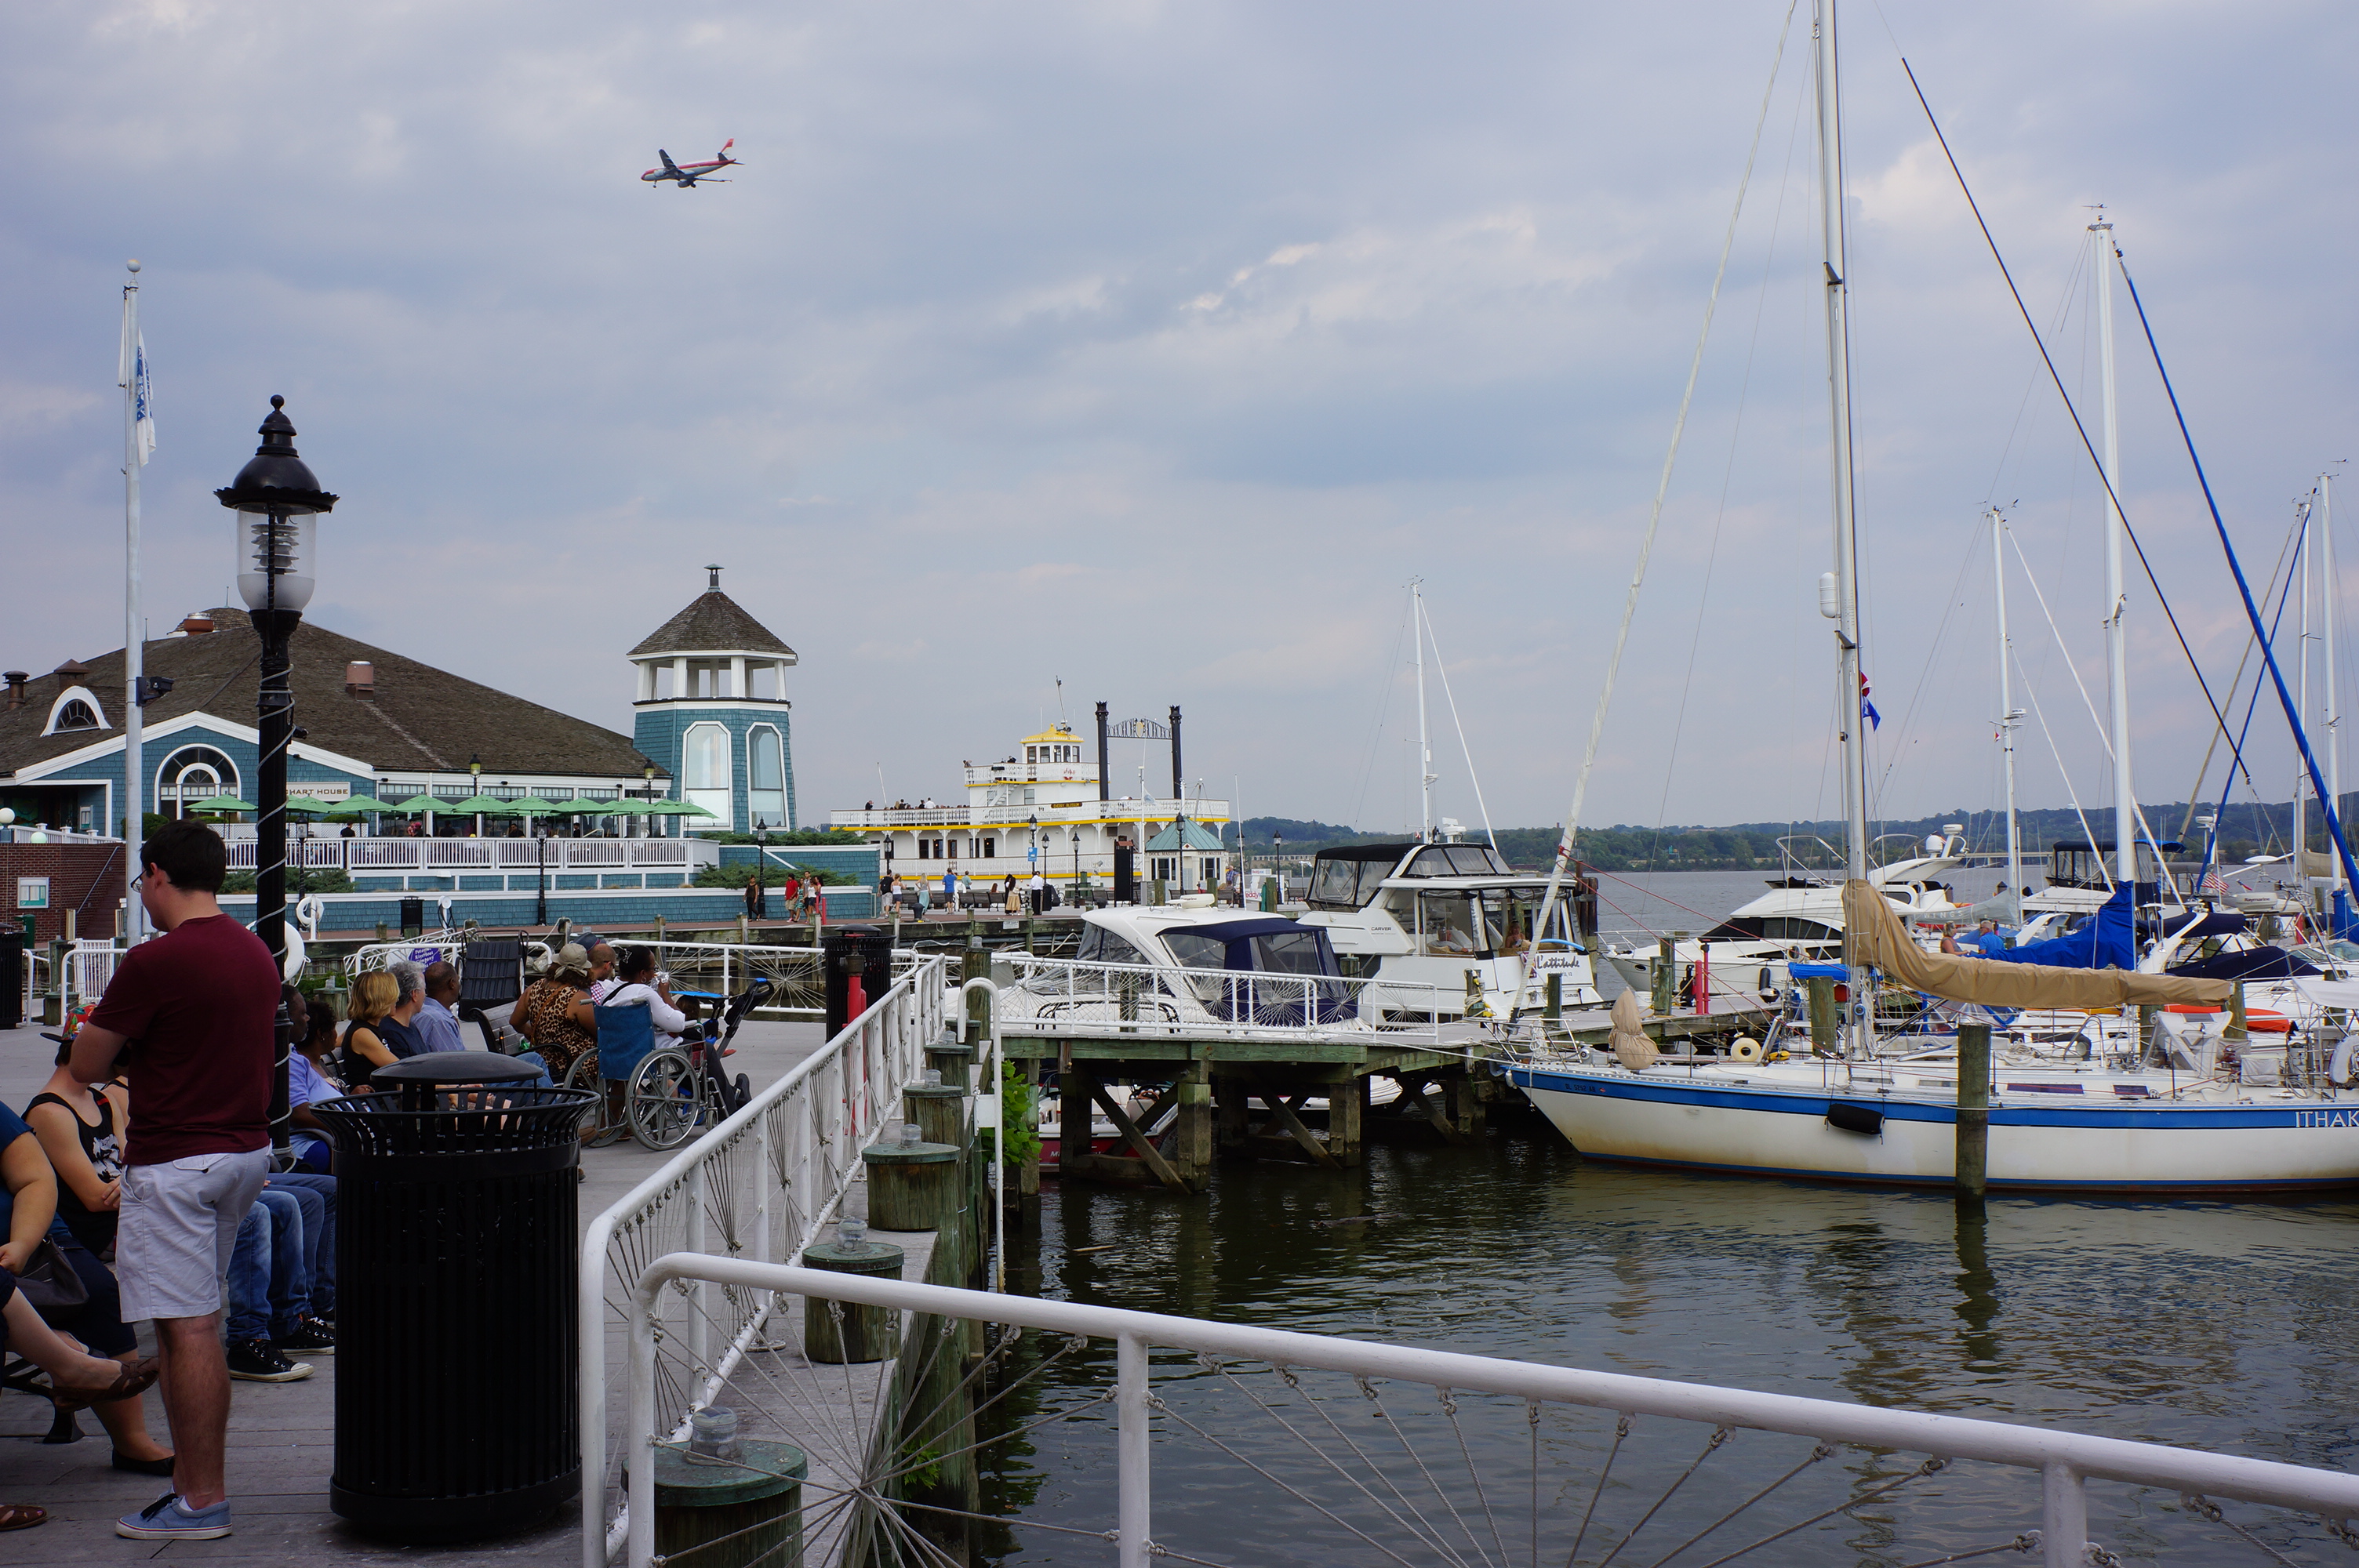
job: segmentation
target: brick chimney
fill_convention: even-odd
[[[215,629],[215,623],[212,617],[202,611],[195,611],[185,617],[179,629],[184,633],[193,635],[212,633]]]
[[[345,689],[348,696],[373,699],[375,684],[374,664],[369,661],[350,661],[345,673]]]
[[[27,684],[29,678],[28,673],[21,670],[0,672],[0,680],[5,680],[6,692],[5,708],[11,710],[24,706],[29,700],[27,690]]]

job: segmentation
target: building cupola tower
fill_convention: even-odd
[[[686,830],[753,832],[797,826],[787,676],[799,655],[720,589],[721,566],[708,566],[708,589],[629,653],[636,672],[634,738],[641,752],[665,767],[679,784],[679,797],[712,814],[682,818]]]

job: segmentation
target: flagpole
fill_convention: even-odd
[[[144,837],[144,711],[139,700],[144,684],[144,643],[141,611],[141,516],[139,420],[143,363],[137,317],[139,261],[133,259],[126,264],[133,279],[124,286],[124,337],[120,368],[125,397],[125,460],[126,525],[124,788],[122,792],[123,830],[127,847],[136,847]],[[136,882],[142,870],[135,849],[124,855],[125,946],[136,946],[143,939],[145,922]]]

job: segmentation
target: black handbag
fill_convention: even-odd
[[[16,1275],[17,1286],[31,1305],[45,1318],[71,1314],[86,1305],[90,1299],[88,1287],[54,1241],[46,1238],[36,1244],[24,1269]]]

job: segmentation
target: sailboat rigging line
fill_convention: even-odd
[[[2161,588],[2142,543],[2128,521],[2127,513],[2114,489],[2111,478],[2099,456],[2042,338],[2027,308],[1958,163],[1905,56],[1900,61],[1963,195],[2008,287],[2011,296],[2057,390],[2075,429],[2122,525],[2124,533],[2135,549],[2143,570],[2172,630],[2190,669],[2197,680],[2217,726],[2224,730],[2227,723],[2219,703],[2214,697],[2164,591]],[[2113,246],[2115,260],[2121,264],[2125,281],[2128,281],[2126,264],[2122,259],[2117,246]],[[2136,291],[2133,285],[2131,291],[2135,301]],[[2223,545],[2226,538],[2223,528],[2222,535]],[[2188,449],[2193,450],[2190,439]]]
[[[2277,593],[2277,605],[2270,624],[2269,634],[2273,643],[2278,633],[2287,602],[2289,599],[2293,585],[2293,573],[2288,571],[2283,589]],[[2260,683],[2256,680],[2255,688],[2248,698],[2247,710],[2237,739],[2241,742],[2248,734],[2261,693]],[[2233,769],[2223,784],[2216,816],[2224,816],[2236,775]],[[2246,786],[2253,789],[2256,804],[2260,804],[2260,795],[2250,777],[2246,773]],[[2273,819],[2267,823],[2269,841],[2273,847],[2275,840],[2275,827]],[[2270,589],[2277,589],[2277,585],[2273,573]],[[2230,699],[2232,704],[2234,693],[2233,687]]]
[[[1790,186],[1794,146],[1798,145],[1802,111],[1810,99],[1806,91],[1796,93],[1795,110],[1770,228],[1732,425],[1723,474],[1700,588],[1679,705],[1675,713],[1658,807],[1655,841],[1649,851],[1650,865],[1668,814],[1668,795],[1676,774],[1678,754],[1683,739],[1685,711],[1690,700],[1717,562],[1717,550],[1723,533],[1758,346],[1775,263],[1786,198]]]
[[[2177,838],[2184,841],[2193,824],[2194,815],[2200,805],[2203,784],[2221,731],[2214,731],[2209,740],[2197,776],[2190,791],[2187,807]],[[2264,598],[2276,594],[2279,601],[2281,617],[2284,594],[2279,591],[2279,573],[2285,570],[2297,530],[2288,530],[2287,540],[2272,570]],[[2234,673],[2226,701],[2232,708],[2256,640],[2249,632],[2247,642]],[[2238,740],[2249,733],[2252,708],[2258,699],[2257,684],[2248,705],[2247,714]],[[2223,807],[2228,792],[2233,788],[2234,771],[2233,766],[2228,778],[2223,781],[2222,800]]]
[[[2059,769],[2076,818],[2080,824],[2086,842],[2093,847],[2099,841],[2089,824],[2072,784],[2071,773],[2062,761],[2060,751],[2048,726],[2032,681],[2021,659],[2017,657],[2016,669],[2031,704],[2031,708]],[[2104,877],[2106,891],[2110,893],[2114,885],[2111,868],[2102,856],[2097,856],[2100,874]]]
[[[2221,514],[2147,314],[2126,265],[2116,249],[2116,255],[2157,368],[2249,620],[2256,636],[2262,628],[2257,608]],[[2264,641],[2262,650],[2266,666],[2277,693],[2327,823],[2332,840],[2350,885],[2359,886],[2359,867],[2344,836],[2336,803],[2331,797],[2296,704],[2288,691],[2272,645]],[[2305,846],[2296,845],[2295,870],[2300,875],[2299,852]]]
[[[1576,780],[1571,804],[1565,815],[1542,906],[1533,931],[1546,931],[1560,899],[1590,777],[1601,742],[1602,733],[1696,387],[1712,321],[1769,113],[1791,23],[1800,0],[1791,0],[1781,25],[1773,62],[1729,221],[1670,438]],[[1520,1008],[1526,986],[1519,983],[1509,1022]]]
[[[1379,710],[1364,773],[1362,788],[1351,821],[1355,827],[1363,822],[1365,800],[1372,780],[1374,762],[1381,745],[1391,692],[1398,680],[1400,646],[1408,624],[1406,607],[1404,607],[1402,623],[1397,633],[1396,647],[1387,667],[1392,673],[1381,688]]]
[[[1980,557],[1981,540],[1973,539],[1967,545],[1941,618],[1896,731],[1897,737],[1908,735],[1927,682],[1936,664],[1940,649],[1954,612],[1960,604],[1966,576]],[[1905,749],[1897,749],[1886,763],[1876,783],[1875,795],[1880,802],[1890,784],[1891,775],[1905,756]]]
[[[2006,538],[2014,546],[2026,579],[2041,610],[2058,650],[2063,654],[2066,666],[2095,729],[2108,762],[2114,758],[2114,745],[2106,725],[2097,713],[2045,600],[2037,579],[2011,530],[2006,530]],[[2160,855],[2159,843],[2144,815],[2143,806],[2133,801],[2132,811],[2148,840],[2157,844],[2157,855]],[[2097,840],[2092,836],[2090,842],[2093,845]]]
[[[1486,838],[1494,850],[1497,849],[1495,836],[1483,795],[1463,728],[1455,706],[1444,662],[1431,627],[1430,612],[1423,610],[1421,599],[1418,601],[1418,612],[1423,622],[1425,638],[1433,648],[1435,666],[1444,688],[1446,700],[1459,738]]]

